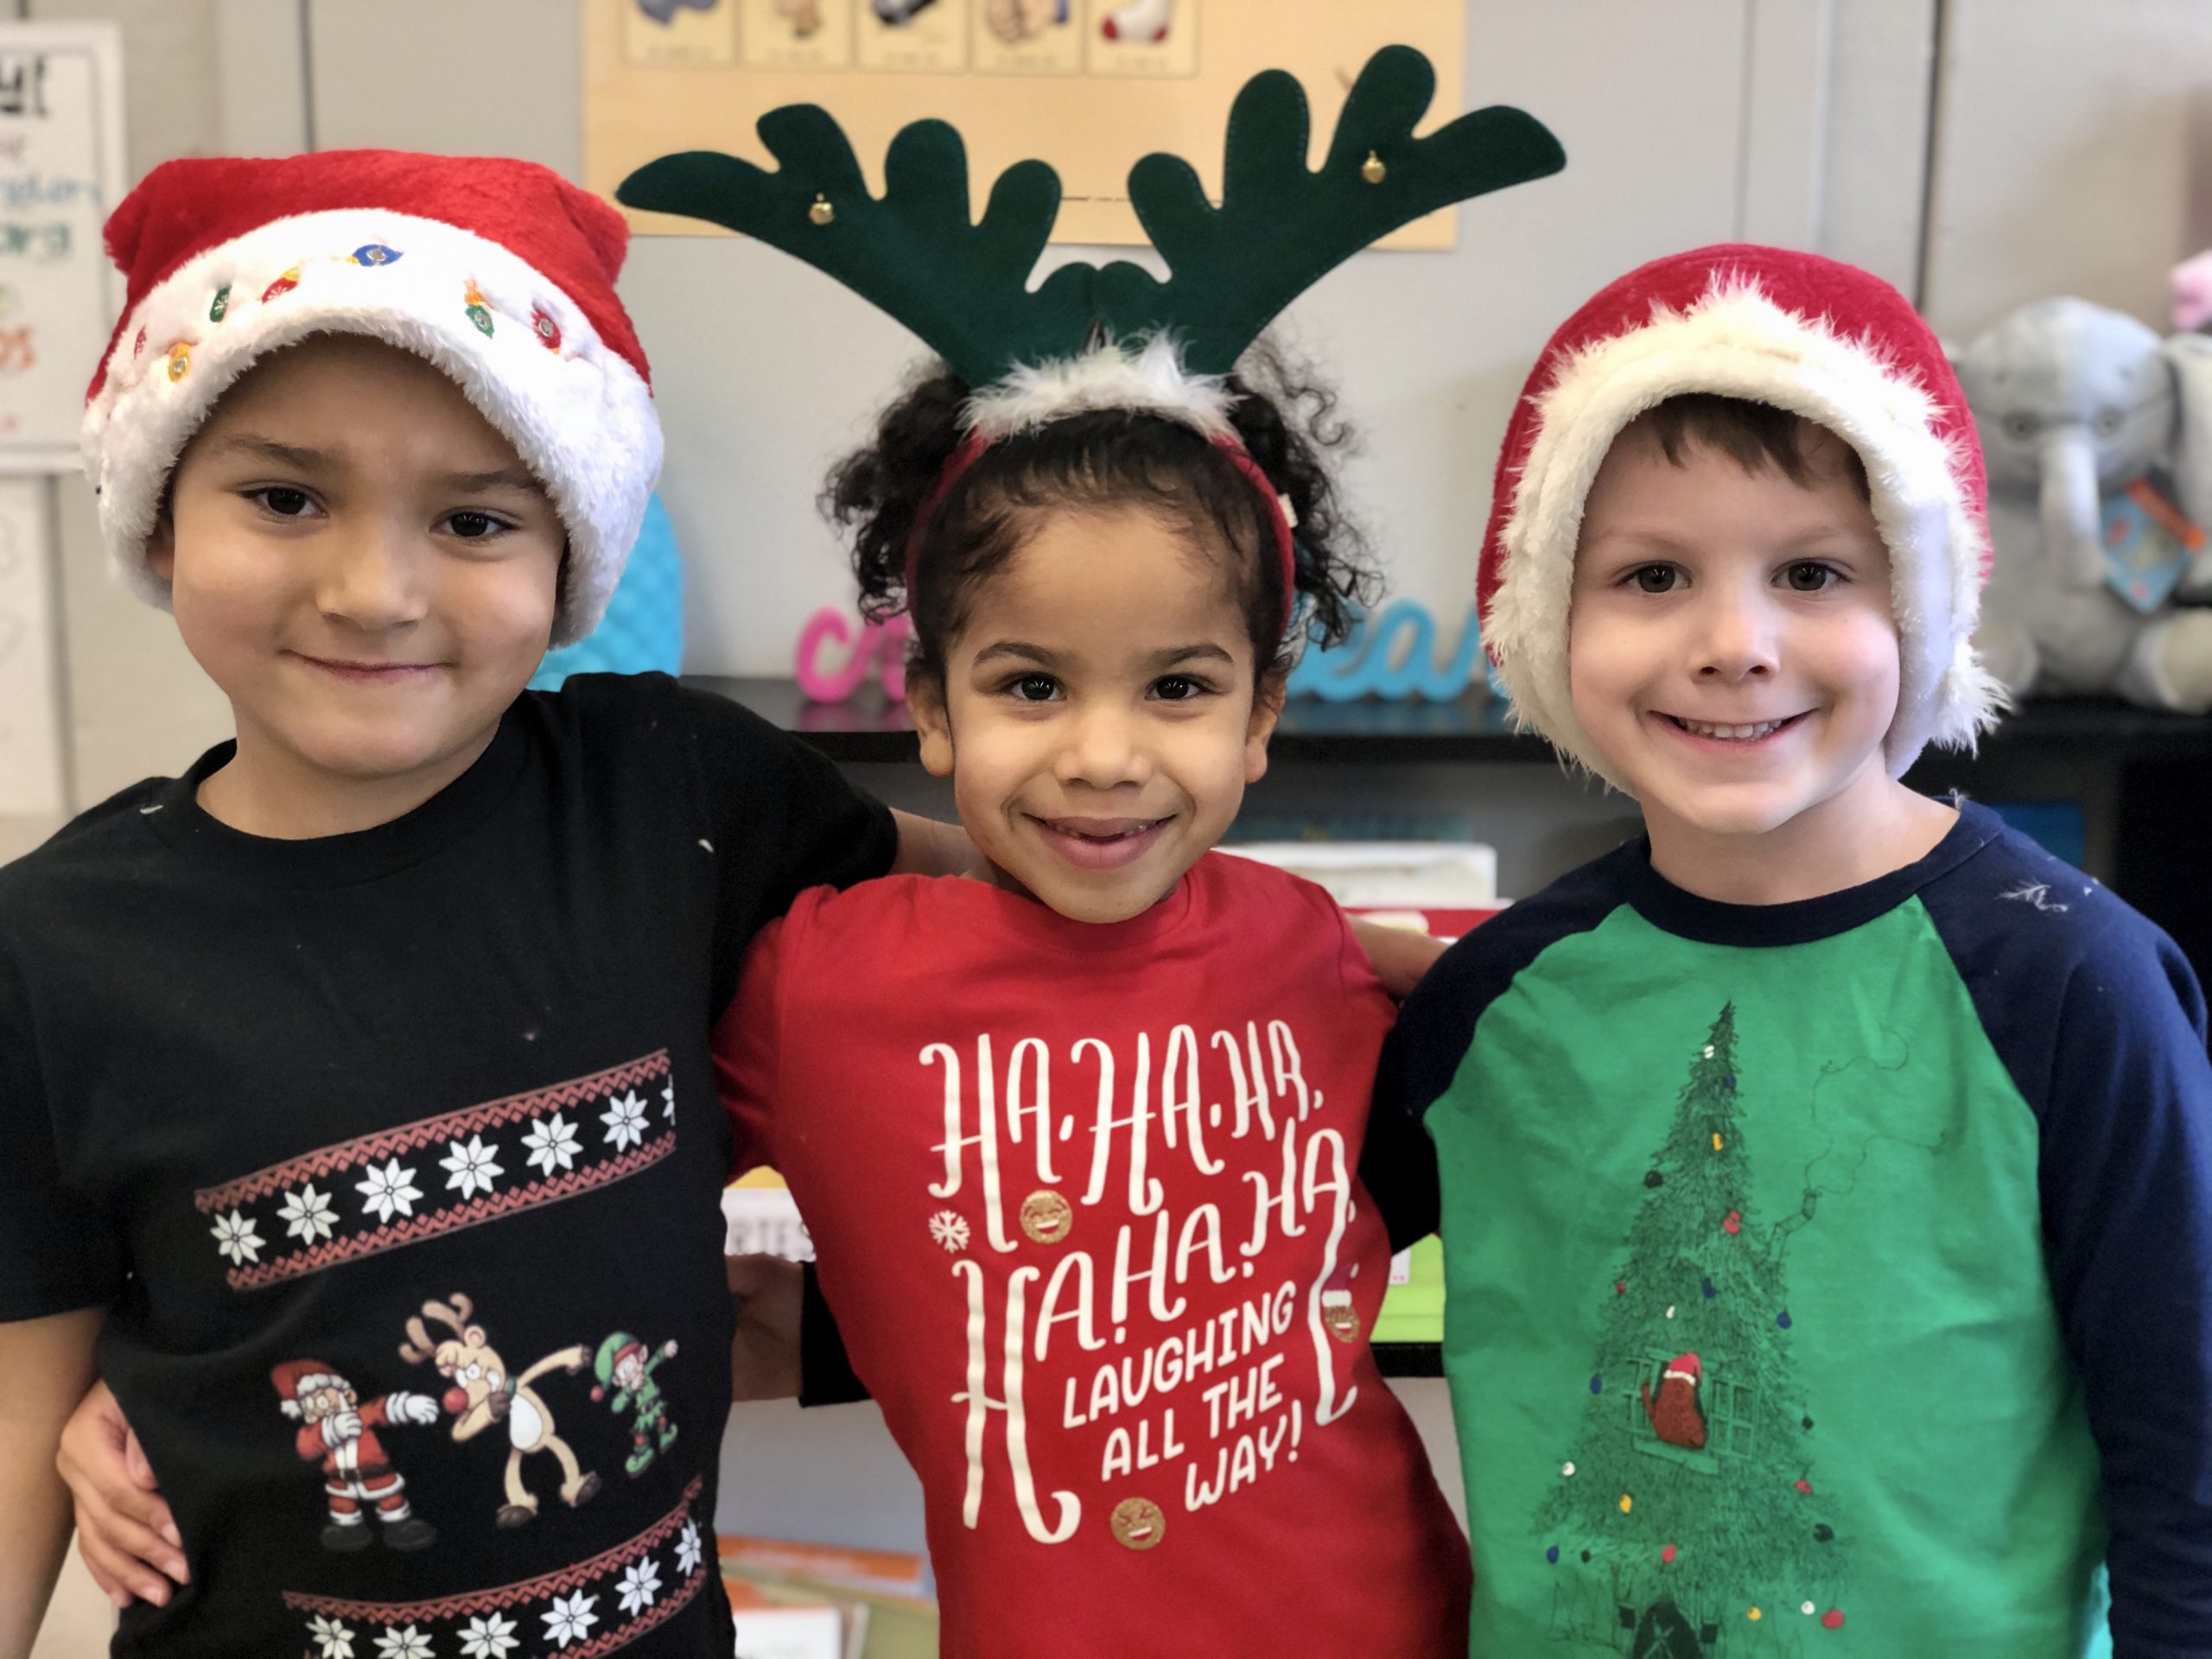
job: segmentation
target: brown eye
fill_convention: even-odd
[[[1040,674],[1023,675],[1014,681],[1009,688],[1017,700],[1026,702],[1044,702],[1051,700],[1058,690],[1056,683],[1051,677]]]
[[[1678,573],[1674,566],[1664,564],[1653,564],[1639,568],[1634,574],[1633,578],[1641,591],[1649,594],[1663,594],[1673,590],[1677,583]]]
[[[1784,576],[1792,591],[1808,593],[1822,591],[1836,579],[1836,573],[1830,566],[1816,562],[1799,562],[1789,566]]]
[[[262,504],[266,509],[277,516],[289,518],[300,516],[308,510],[311,503],[307,493],[295,488],[276,486],[257,493]]]

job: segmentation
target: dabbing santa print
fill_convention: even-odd
[[[390,1461],[375,1431],[377,1426],[394,1423],[429,1425],[439,1418],[439,1404],[429,1396],[398,1390],[362,1404],[352,1383],[317,1360],[289,1360],[270,1372],[283,1414],[302,1424],[295,1440],[299,1457],[321,1464],[329,1516],[321,1537],[326,1549],[352,1553],[369,1547],[372,1532],[364,1520],[363,1509],[373,1510],[385,1542],[394,1550],[414,1550],[427,1547],[436,1538],[435,1529],[411,1511],[404,1478]]]

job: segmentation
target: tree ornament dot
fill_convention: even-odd
[[[1601,1395],[1603,1391],[1602,1380],[1602,1375],[1593,1375],[1590,1382],[1590,1392],[1593,1395]]]
[[[1557,1545],[1548,1547],[1546,1553],[1546,1559],[1548,1563],[1555,1565],[1559,1562],[1560,1552]],[[1811,1611],[1809,1603],[1806,1611]]]
[[[1714,1300],[1718,1294],[1717,1289],[1709,1277],[1705,1277],[1701,1282],[1701,1294],[1705,1300]]]
[[[1716,1132],[1712,1135],[1712,1141],[1713,1150],[1717,1153],[1723,1150],[1726,1143],[1723,1136],[1719,1133]]]
[[[1576,1466],[1573,1461],[1569,1460],[1562,1465],[1561,1473],[1563,1478],[1571,1478],[1576,1474]]]
[[[1795,1483],[1795,1490],[1801,1494],[1809,1496],[1813,1490],[1809,1479],[1801,1478]]]
[[[1802,1426],[1805,1431],[1809,1432],[1815,1427],[1814,1420],[1808,1414],[1802,1421]]]
[[[1777,1324],[1779,1328],[1786,1331],[1792,1327],[1793,1320],[1787,1310],[1783,1310],[1777,1314]]]
[[[1707,1044],[1702,1052],[1702,1057],[1709,1060],[1714,1057],[1715,1050],[1713,1046]]]
[[[1724,1218],[1722,1224],[1724,1231],[1732,1236],[1739,1234],[1741,1230],[1742,1221],[1740,1211],[1732,1210]]]
[[[1662,1562],[1669,1564],[1674,1563],[1678,1553],[1677,1547],[1672,1543],[1668,1543],[1661,1552]]]
[[[1661,1171],[1654,1169],[1647,1172],[1643,1179],[1643,1185],[1648,1189],[1656,1189],[1663,1185],[1665,1179]]]
[[[1631,1512],[1633,1508],[1633,1499],[1631,1495],[1624,1493],[1619,1500],[1618,1507],[1621,1512],[1624,1514]]]
[[[1824,1628],[1833,1630],[1841,1629],[1845,1622],[1845,1616],[1840,1610],[1831,1609],[1821,1617],[1820,1622]]]
[[[1815,1525],[1813,1535],[1816,1541],[1825,1544],[1833,1541],[1834,1535],[1834,1529],[1824,1522]]]
[[[1761,1620],[1763,1617],[1762,1610],[1758,1606],[1754,1605],[1747,1610],[1746,1617],[1749,1621],[1756,1623]]]
[[[1666,1311],[1666,1317],[1669,1319],[1675,1318],[1677,1310],[1675,1306],[1670,1305]]]
[[[1809,1617],[1815,1615],[1817,1610],[1816,1605],[1814,1602],[1808,1600],[1802,1604],[1800,1611],[1804,1615]]]
[[[1592,1559],[1592,1554],[1588,1548],[1580,1552],[1580,1559],[1585,1564],[1590,1563]]]

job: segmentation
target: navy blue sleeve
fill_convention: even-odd
[[[1443,1205],[1434,1148],[1423,1123],[1429,1108],[1452,1086],[1483,1014],[1520,971],[1555,942],[1595,926],[1618,903],[1618,861],[1638,855],[1631,846],[1582,868],[1530,899],[1518,902],[1458,941],[1433,964],[1408,997],[1381,1052],[1361,1174],[1385,1217],[1394,1252],[1440,1229]]]
[[[1923,896],[1993,1046],[2039,1122],[2042,1217],[2052,1293],[2100,1451],[2107,1518],[2114,1659],[2180,1659],[2212,1653],[2212,1062],[2207,1062],[2205,1001],[2194,973],[2171,939],[2100,886],[2013,836],[2004,836]]]

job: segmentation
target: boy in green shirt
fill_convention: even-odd
[[[1970,416],[1936,340],[1900,295],[1869,275],[1812,256],[1731,245],[1661,259],[1606,288],[1554,336],[1509,427],[1480,577],[1484,632],[1520,719],[1642,805],[1649,834],[1529,899],[1459,944],[1412,996],[1384,1058],[1375,1109],[1433,1142],[1448,1286],[1445,1356],[1462,1446],[1476,1581],[1471,1651],[1482,1655],[2083,1656],[2175,1658],[2212,1651],[2212,1087],[2198,983],[2170,941],[2119,900],[1967,802],[1928,799],[1898,781],[1926,743],[1970,747],[1998,701],[1970,644],[1986,555],[1982,467]]]

